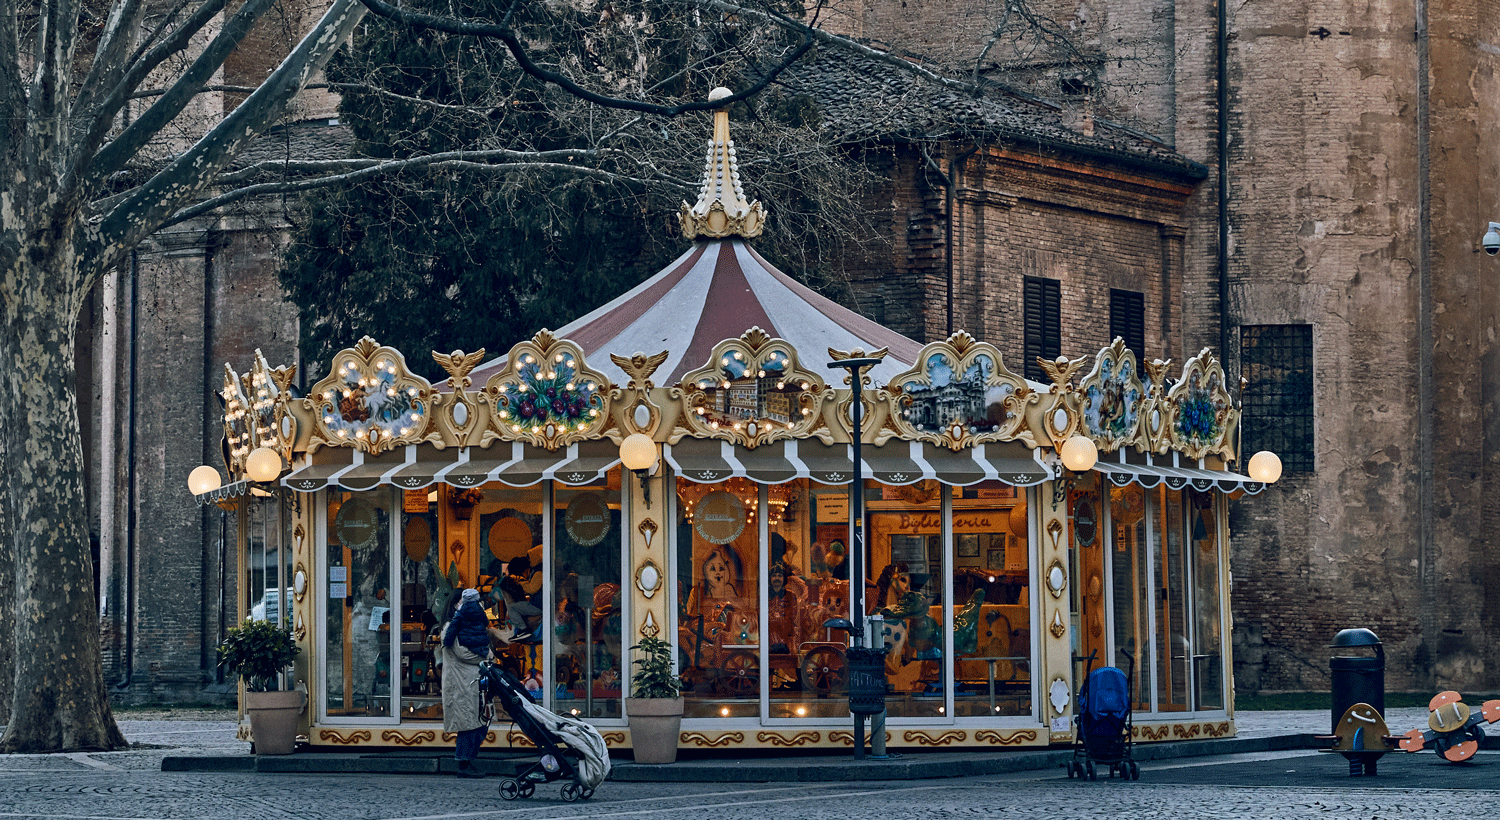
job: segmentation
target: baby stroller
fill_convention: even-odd
[[[480,666],[481,699],[487,710],[492,710],[492,698],[498,698],[516,726],[534,743],[541,754],[536,762],[518,772],[515,777],[502,780],[498,792],[505,801],[532,797],[537,783],[545,783],[568,778],[561,790],[562,799],[569,802],[591,798],[598,784],[606,778],[610,770],[610,762],[606,743],[596,729],[585,722],[550,712],[535,702],[531,695],[512,674],[494,663],[487,661]]]
[[[1113,666],[1092,670],[1094,655],[1088,657],[1088,670],[1078,698],[1077,730],[1073,747],[1073,757],[1066,764],[1069,778],[1097,779],[1096,765],[1108,765],[1110,778],[1118,772],[1122,779],[1139,780],[1140,767],[1132,758],[1133,721],[1130,694],[1133,688],[1130,676]],[[1127,655],[1131,668],[1133,672],[1133,658]]]

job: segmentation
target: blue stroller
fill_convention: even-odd
[[[1097,780],[1097,766],[1108,765],[1111,779],[1118,773],[1123,780],[1139,780],[1141,768],[1132,758],[1133,717],[1130,696],[1132,686],[1128,675],[1115,667],[1103,667],[1086,673],[1085,682],[1078,696],[1077,730],[1073,747],[1073,756],[1066,765],[1069,778]],[[1093,660],[1092,654],[1088,659],[1091,668]]]

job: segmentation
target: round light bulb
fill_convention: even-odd
[[[628,469],[634,471],[651,470],[656,466],[658,455],[656,444],[650,437],[643,433],[638,432],[627,436],[620,445],[620,453],[623,464]]]
[[[189,491],[196,495],[200,495],[221,488],[221,476],[215,468],[208,465],[202,465],[191,470],[188,480]]]
[[[1060,451],[1060,456],[1065,467],[1074,472],[1083,472],[1092,468],[1097,461],[1098,451],[1092,440],[1087,437],[1075,434],[1065,441]]]
[[[280,475],[282,468],[281,456],[273,449],[266,447],[259,447],[252,451],[246,458],[245,469],[247,477],[252,481],[263,483],[273,481]]]
[[[1260,451],[1251,457],[1248,466],[1249,477],[1256,481],[1268,484],[1275,483],[1280,477],[1282,470],[1282,463],[1278,456],[1270,451]]]

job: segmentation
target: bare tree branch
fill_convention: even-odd
[[[192,64],[150,108],[132,121],[120,134],[94,156],[91,152],[79,154],[77,173],[87,173],[89,183],[94,184],[116,171],[150,139],[176,117],[194,98],[202,85],[209,81],[229,55],[276,0],[247,0]],[[124,104],[128,90],[143,79],[151,64],[185,47],[192,35],[207,22],[203,10],[222,5],[226,0],[211,0],[157,49],[137,64],[106,101],[101,116],[94,118],[95,137],[102,140],[103,135],[97,132],[109,124],[118,108]]]
[[[562,73],[545,69],[534,61],[509,24],[510,12],[501,24],[483,23],[406,12],[379,0],[359,0],[375,14],[410,26],[427,28],[452,34],[498,39],[505,44],[524,71],[534,78],[559,87],[582,100],[607,107],[673,117],[692,111],[716,109],[755,96],[765,89],[779,74],[803,56],[814,43],[811,28],[792,26],[788,28],[802,35],[801,43],[761,76],[752,86],[715,101],[695,101],[672,105],[660,105],[633,99],[603,95],[581,86]],[[516,7],[513,1],[511,11]]]
[[[313,27],[318,36],[306,36],[270,76],[263,85],[186,152],[114,208],[93,230],[85,232],[78,242],[88,252],[79,256],[92,260],[96,267],[88,273],[85,290],[112,264],[160,226],[186,203],[192,201],[288,103],[346,40],[366,13],[358,0],[333,0],[323,18]]]

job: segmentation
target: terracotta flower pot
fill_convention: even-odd
[[[249,714],[254,750],[257,755],[278,755],[291,754],[294,750],[298,727],[305,700],[305,693],[295,690],[268,692],[246,692],[246,709]]]
[[[626,698],[625,705],[635,762],[649,764],[666,764],[675,762],[676,758],[684,702],[683,698]]]

